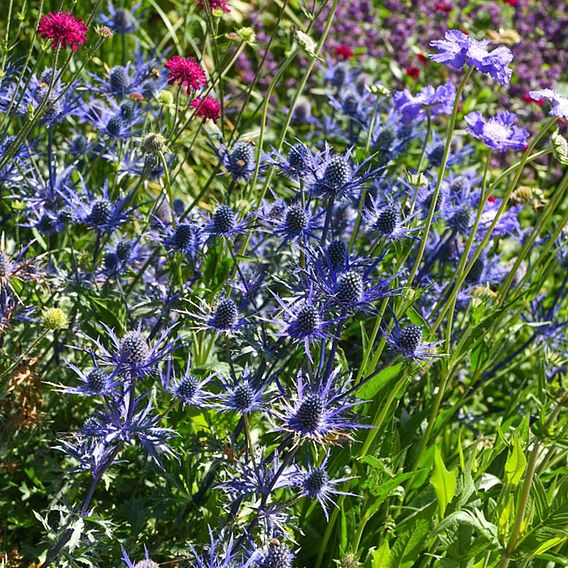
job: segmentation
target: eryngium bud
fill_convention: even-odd
[[[408,325],[401,329],[399,335],[398,344],[400,348],[404,353],[413,354],[421,342],[422,338],[422,327],[415,325]]]
[[[238,310],[234,300],[227,298],[220,301],[215,310],[213,318],[215,327],[219,329],[231,329],[237,321],[238,315]]]
[[[337,191],[348,182],[351,175],[351,166],[342,155],[336,155],[331,158],[325,168],[322,181],[327,191],[335,192]]]
[[[360,301],[362,297],[364,289],[363,280],[361,275],[354,271],[348,271],[343,273],[338,277],[336,295],[337,299],[344,304],[354,304]]]
[[[316,393],[308,393],[301,402],[296,412],[295,417],[298,424],[303,432],[314,432],[320,425],[324,409],[324,403],[320,396]]]
[[[139,331],[130,331],[124,335],[120,343],[120,356],[123,361],[133,366],[142,365],[147,362],[150,352],[146,339]]]

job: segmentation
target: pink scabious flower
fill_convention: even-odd
[[[345,60],[347,60],[353,58],[354,54],[353,50],[348,45],[342,44],[337,46],[336,46],[334,50],[334,55],[339,58]]]
[[[51,46],[55,48],[65,48],[69,47],[74,51],[78,50],[78,46],[84,44],[86,40],[88,29],[84,22],[80,19],[67,12],[52,12],[47,15],[42,16],[36,32],[41,38],[53,40]]]
[[[175,83],[181,86],[185,86],[189,89],[197,90],[205,86],[207,81],[205,73],[203,69],[195,59],[183,57],[177,55],[166,62],[165,67],[168,71],[168,82],[171,84]]]
[[[227,13],[231,12],[230,11],[230,7],[226,4],[228,4],[228,0],[197,0],[197,4],[203,8],[205,7],[204,4],[205,1],[208,1],[211,10],[221,9],[223,11]]]
[[[221,117],[221,104],[214,98],[210,96],[206,97],[198,97],[192,101],[191,106],[196,109],[197,116],[203,117],[203,122],[209,119],[215,122]]]

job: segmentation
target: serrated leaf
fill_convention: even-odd
[[[435,530],[439,533],[443,532],[455,525],[466,524],[474,528],[491,542],[496,545],[498,544],[498,534],[497,527],[486,519],[482,511],[476,509],[472,511],[464,510],[452,513],[445,518],[438,526]]]
[[[518,434],[515,432],[513,435],[512,445],[509,451],[505,466],[505,471],[506,481],[510,484],[514,486],[518,485],[522,481],[527,463]]]
[[[429,532],[430,522],[424,518],[418,518],[415,523],[400,534],[392,547],[391,558],[387,568],[411,568],[413,567]],[[428,512],[429,507],[423,512]]]
[[[80,517],[73,525],[72,533],[70,538],[67,544],[68,550],[72,551],[79,545],[84,526],[84,520]]]
[[[436,448],[434,458],[434,469],[429,483],[433,486],[437,498],[441,517],[444,517],[447,506],[452,500],[456,493],[457,485],[457,475],[455,470],[448,471],[444,463],[439,448]]]
[[[391,564],[391,551],[389,546],[388,541],[384,540],[380,547],[372,552],[372,568],[390,568]]]

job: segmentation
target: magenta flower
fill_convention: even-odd
[[[214,97],[208,96],[206,98],[198,97],[192,101],[191,106],[196,109],[196,115],[202,117],[204,122],[209,119],[215,122],[221,117],[221,104]]]
[[[465,116],[465,120],[468,125],[468,131],[471,135],[480,140],[489,147],[500,152],[504,152],[509,149],[517,150],[521,150],[525,148],[527,143],[528,133],[526,129],[515,126],[516,118],[515,114],[504,111],[496,114],[494,117],[486,118],[479,112],[473,112]]]
[[[204,9],[204,2],[207,1],[209,5],[211,10],[215,10],[220,9],[225,12],[228,13],[231,11],[228,5],[228,0],[197,0],[197,4]]]
[[[187,58],[176,55],[165,63],[165,67],[168,71],[168,81],[171,85],[175,83],[181,86],[185,86],[189,89],[197,90],[206,85],[207,81],[204,69],[200,65],[194,58]]]
[[[78,50],[78,46],[84,44],[86,40],[88,29],[84,22],[80,19],[67,12],[52,12],[47,15],[42,16],[36,32],[42,39],[52,39],[51,46],[55,48],[65,48],[69,47],[74,51]]]

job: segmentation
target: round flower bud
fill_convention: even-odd
[[[242,27],[236,31],[237,34],[242,41],[250,45],[254,44],[256,38],[256,34],[253,28],[249,27]]]
[[[61,330],[67,328],[69,324],[68,318],[64,311],[59,308],[49,308],[44,311],[43,316],[43,323],[45,327],[49,330]]]
[[[157,133],[149,133],[144,137],[143,142],[143,146],[145,150],[149,153],[159,153],[164,149],[165,145],[165,138],[161,134]]]
[[[170,91],[164,90],[156,94],[156,98],[159,103],[164,106],[168,106],[172,105],[174,101],[174,97],[172,93]]]
[[[109,26],[100,25],[95,27],[95,32],[100,37],[104,39],[108,39],[112,37],[114,33],[111,28],[107,27]]]

